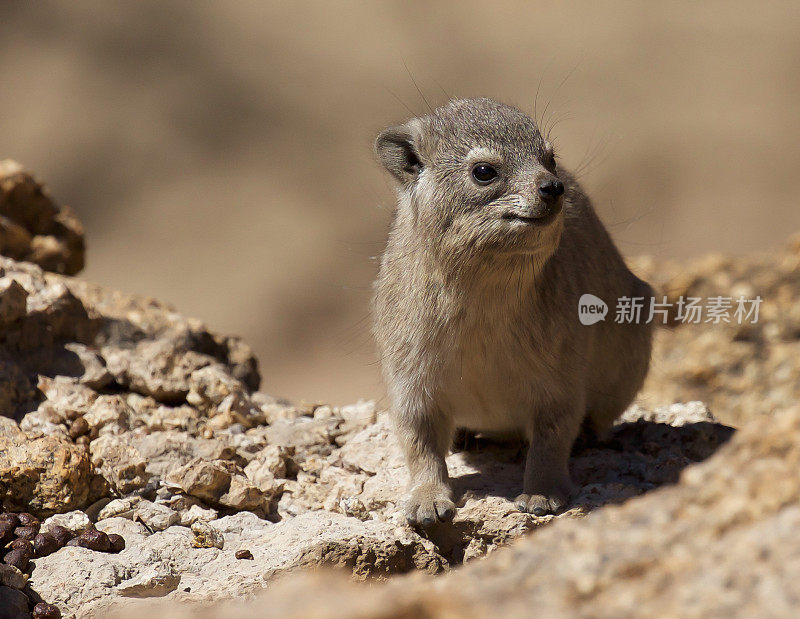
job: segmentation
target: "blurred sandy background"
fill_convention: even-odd
[[[382,393],[367,323],[369,287],[383,242],[393,199],[391,188],[372,159],[371,140],[382,127],[427,110],[408,72],[433,106],[452,96],[490,96],[531,110],[540,83],[538,110],[554,123],[558,153],[570,168],[587,165],[582,179],[626,255],[689,256],[714,250],[739,253],[769,249],[800,227],[797,186],[800,163],[800,7],[797,3],[673,3],[591,2],[571,4],[524,2],[173,2],[138,1],[0,3],[0,157],[17,159],[45,180],[58,201],[74,206],[86,227],[89,251],[85,278],[165,300],[223,331],[242,334],[260,353],[264,390],[291,398],[341,403]]]

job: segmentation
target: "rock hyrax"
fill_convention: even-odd
[[[530,117],[517,109],[488,99],[455,100],[427,115],[381,132],[376,141],[377,158],[397,182],[398,202],[376,284],[374,302],[375,330],[397,436],[404,450],[411,480],[405,511],[409,523],[425,526],[452,518],[455,511],[445,460],[456,426],[485,431],[522,432],[529,441],[522,493],[517,500],[519,508],[537,515],[556,512],[568,504],[572,490],[568,464],[571,448],[583,424],[603,432],[631,402],[646,376],[651,350],[650,324],[615,323],[614,307],[620,297],[645,297],[648,304],[652,289],[630,272],[576,180],[555,160],[553,150]],[[611,309],[606,319],[586,327],[579,321],[578,302],[585,292],[603,299]]]

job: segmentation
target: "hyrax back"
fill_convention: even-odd
[[[630,273],[575,179],[554,158],[553,151],[532,120],[518,109],[486,99],[453,101],[429,115],[383,131],[375,142],[378,159],[397,181],[398,203],[375,288],[374,307],[375,331],[397,434],[405,453],[411,480],[405,512],[410,523],[426,526],[455,515],[445,459],[455,427],[524,432],[530,443],[519,507],[536,515],[557,511],[567,505],[572,491],[567,458],[584,419],[602,432],[633,400],[647,373],[652,339],[649,324],[616,324],[612,317],[587,327],[578,320],[578,299],[585,293],[594,294],[613,308],[620,297],[651,297],[650,287]]]

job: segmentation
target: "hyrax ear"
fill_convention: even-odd
[[[417,133],[412,126],[403,125],[384,130],[377,138],[375,144],[375,149],[379,162],[399,181],[406,186],[415,182],[423,168],[423,163],[419,153],[417,138]]]

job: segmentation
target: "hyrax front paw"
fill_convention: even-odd
[[[452,492],[446,484],[440,483],[425,483],[416,486],[412,489],[405,503],[405,515],[409,524],[413,526],[430,527],[437,521],[444,522],[452,520],[455,514],[455,506],[452,500]]]

